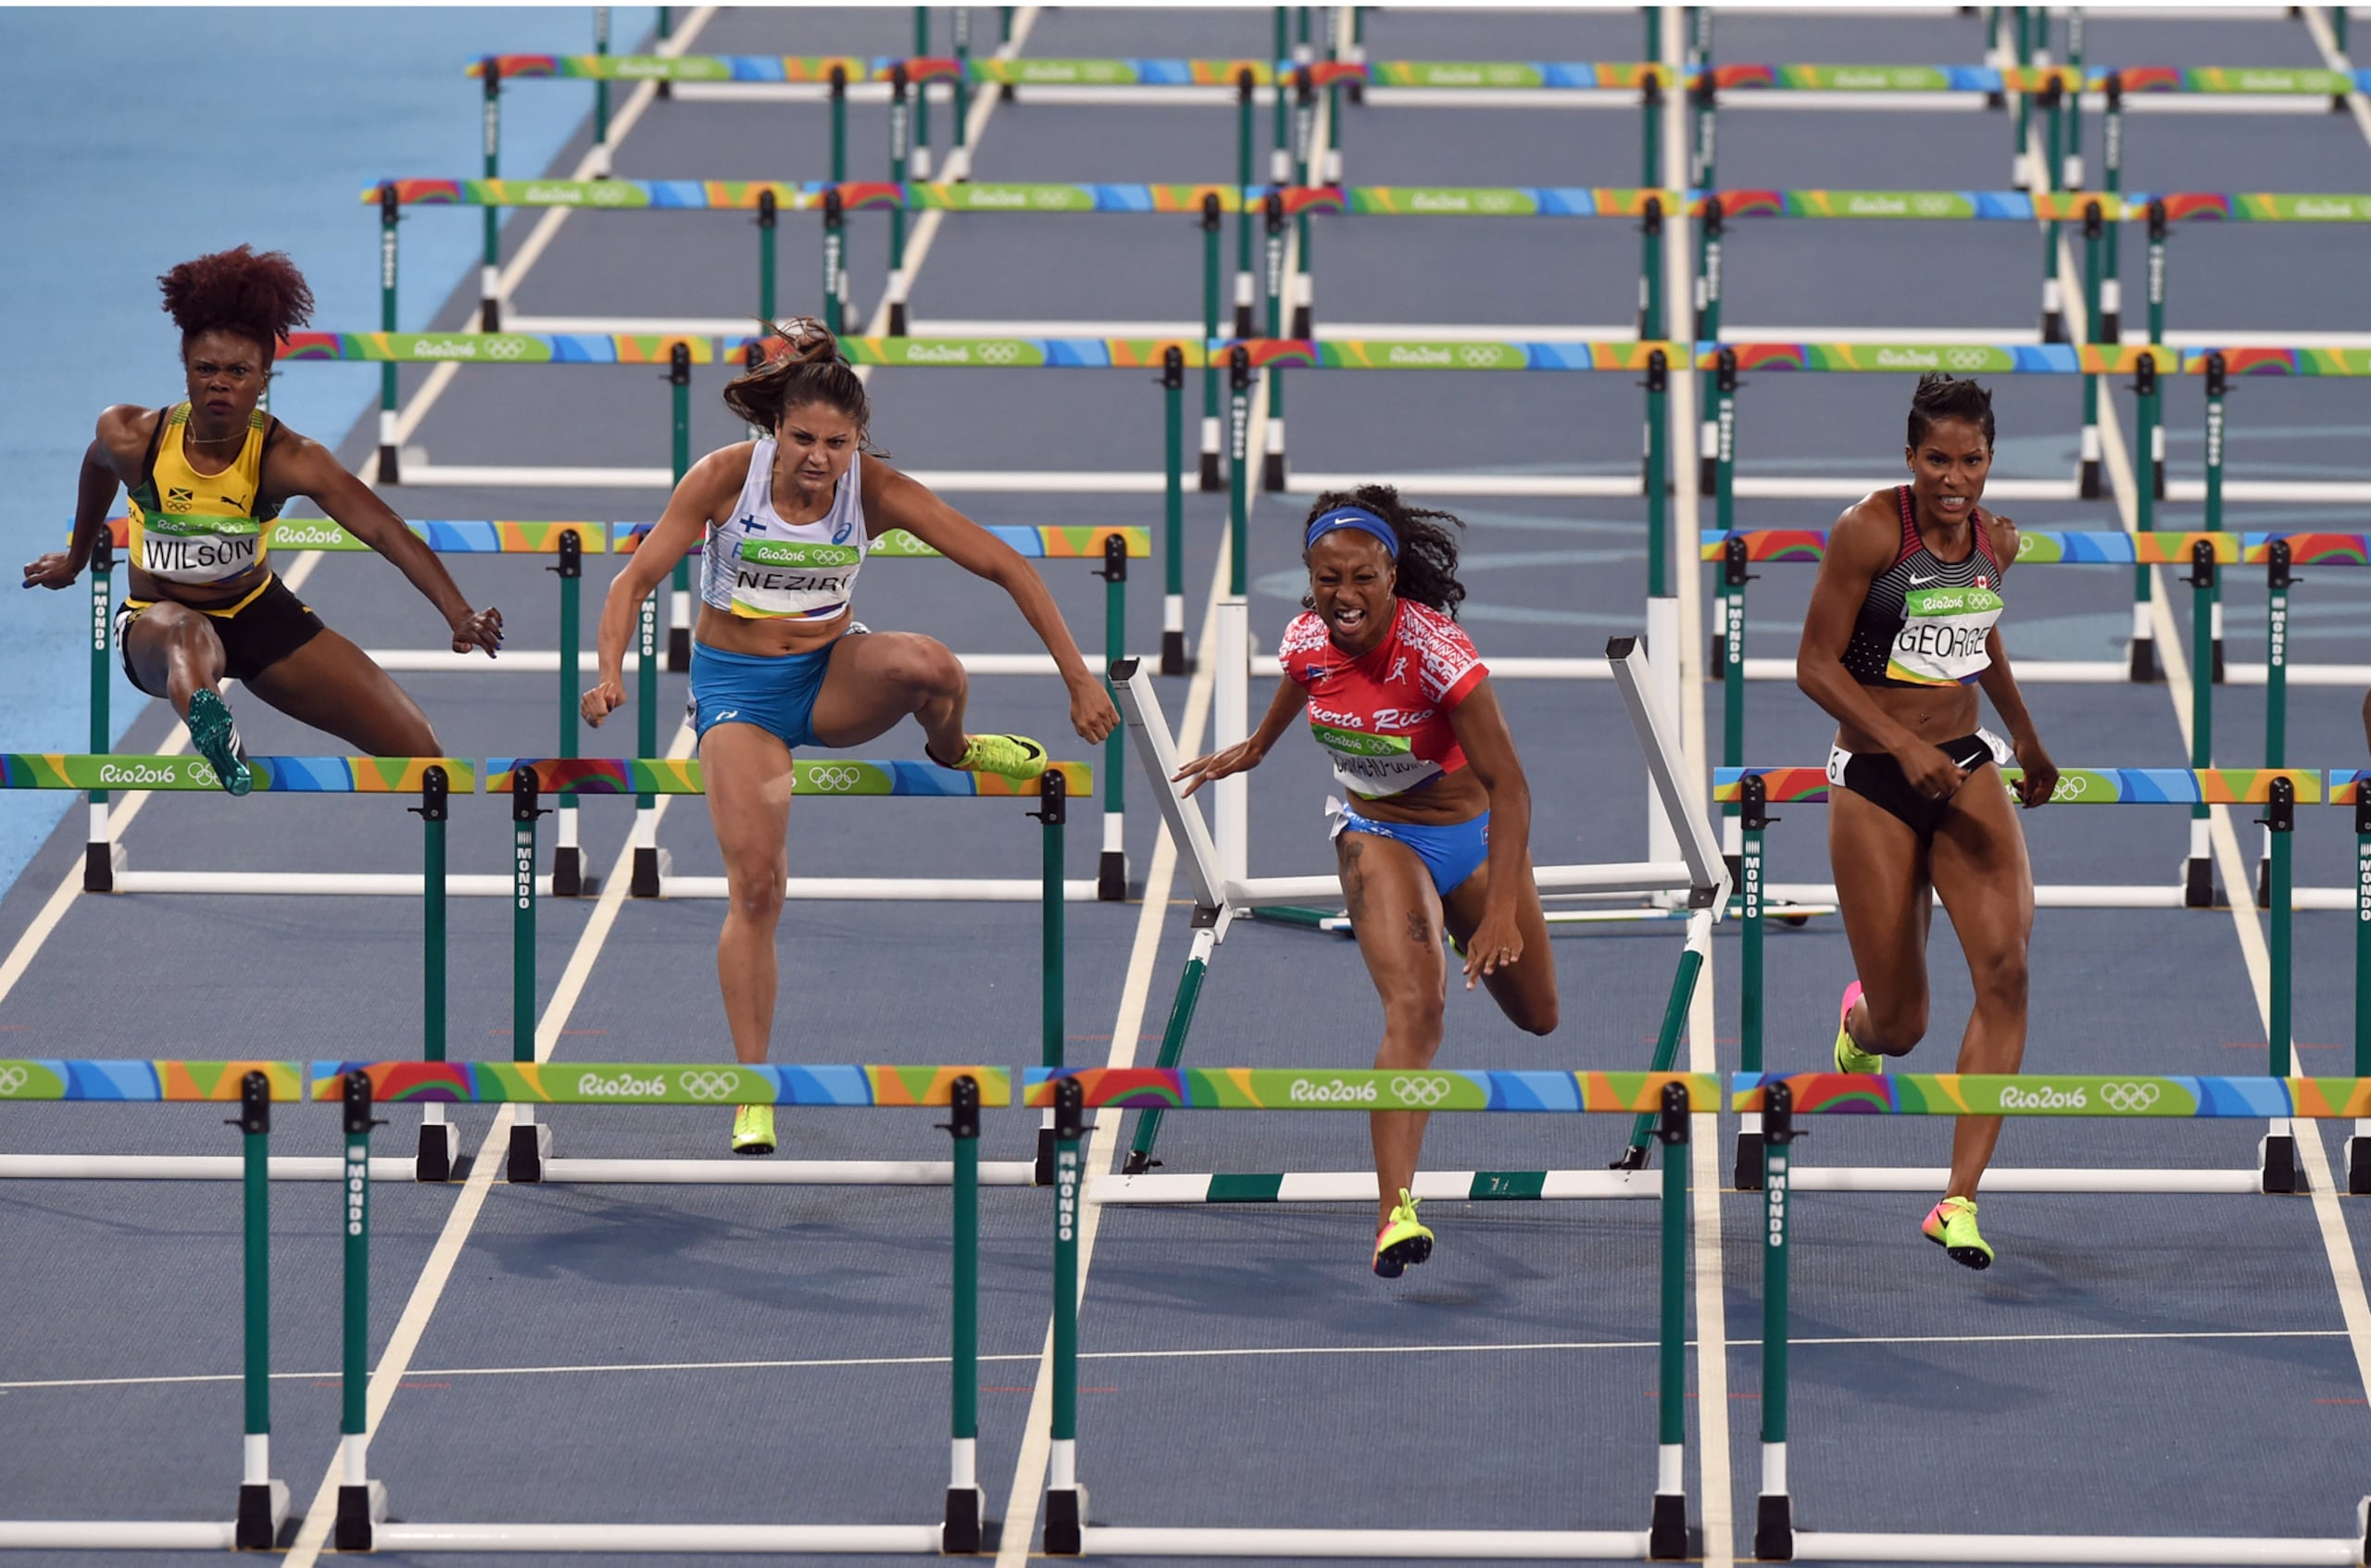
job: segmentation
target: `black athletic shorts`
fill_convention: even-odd
[[[245,682],[289,656],[324,630],[324,624],[274,573],[264,587],[234,610],[201,610],[221,642],[225,655],[224,677]],[[115,637],[124,670],[136,687],[141,684],[125,650],[125,636],[133,621],[158,601],[128,599],[118,608],[114,620]]]
[[[1950,798],[1938,800],[1922,795],[1913,788],[1898,761],[1889,753],[1857,754],[1832,746],[1826,771],[1831,786],[1846,788],[1877,805],[1911,827],[1923,842],[1931,840],[1951,805]],[[1988,732],[1982,731],[1939,743],[1938,748],[1969,772],[1988,762],[2005,764],[2013,759],[2006,745]]]

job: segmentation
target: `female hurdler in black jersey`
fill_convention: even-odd
[[[1845,511],[1830,533],[1799,648],[1798,684],[1839,723],[1828,764],[1832,871],[1858,976],[1844,992],[1833,1057],[1838,1072],[1882,1073],[1885,1057],[1907,1055],[1927,1031],[1926,950],[1933,897],[1939,895],[1963,948],[1976,996],[1956,1068],[1962,1073],[2011,1073],[2020,1067],[2027,1028],[2026,952],[2035,906],[2026,846],[1998,766],[2014,758],[2025,769],[2016,795],[2028,809],[2050,799],[2057,778],[2012,675],[1999,632],[2001,577],[2018,552],[2015,526],[1978,507],[1995,449],[1989,394],[1975,383],[1933,374],[1920,380],[1908,418],[1908,484],[1870,495]],[[1959,1118],[1947,1191],[1922,1227],[1955,1261],[1981,1270],[1994,1255],[1976,1230],[1976,1191],[2001,1132],[1999,1117]],[[1977,726],[1979,684],[2010,734],[2007,745]]]

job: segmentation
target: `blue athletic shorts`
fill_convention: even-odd
[[[720,650],[694,641],[687,714],[700,738],[718,723],[735,722],[753,724],[776,736],[793,750],[822,745],[810,724],[815,699],[826,673],[834,643],[809,653],[787,656],[753,656]]]
[[[1448,825],[1425,825],[1381,822],[1360,815],[1353,808],[1343,807],[1336,815],[1333,836],[1348,833],[1363,833],[1402,843],[1414,850],[1426,865],[1437,892],[1446,896],[1461,885],[1483,865],[1487,854],[1489,814],[1487,810],[1470,821]]]

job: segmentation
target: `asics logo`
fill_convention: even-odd
[[[2101,1086],[2101,1098],[2111,1110],[2130,1114],[2141,1113],[2153,1106],[2161,1097],[2160,1085],[2148,1083],[2111,1083]]]
[[[0,1097],[13,1096],[22,1089],[29,1081],[29,1075],[23,1068],[13,1065],[0,1069]]]
[[[736,1073],[723,1070],[699,1070],[684,1073],[678,1081],[681,1090],[691,1098],[707,1101],[721,1101],[736,1097],[742,1090],[742,1075]]]
[[[1399,1101],[1429,1108],[1437,1105],[1451,1093],[1453,1085],[1449,1076],[1438,1074],[1396,1076],[1389,1085],[1391,1095]]]

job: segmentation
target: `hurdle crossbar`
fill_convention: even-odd
[[[313,1063],[309,1084],[317,1098],[335,1093],[343,1107],[349,1175],[343,1189],[345,1280],[341,1385],[343,1470],[332,1537],[336,1549],[636,1551],[974,1552],[991,1526],[977,1474],[978,1149],[982,1108],[1011,1105],[1011,1075],[1002,1069],[963,1066],[755,1067],[667,1064],[538,1064],[531,1059],[519,1063],[459,1063],[432,1073],[424,1063]],[[540,1104],[615,1104],[945,1107],[953,1145],[950,1480],[935,1523],[912,1526],[674,1525],[388,1523],[386,1486],[368,1472],[370,1144],[373,1103],[383,1098],[507,1104],[522,1116]]]
[[[1069,796],[1092,797],[1093,771],[1084,762],[1052,762],[1036,780],[1016,783],[994,774],[958,771],[924,762],[803,759],[793,763],[793,792],[840,797],[1035,799],[1041,831],[1042,873],[1034,884],[986,879],[872,879],[859,897],[1039,902],[1041,1055],[1049,1067],[1064,1060],[1064,901],[1096,899],[1097,882],[1064,880],[1064,831]],[[632,794],[644,803],[659,796],[704,793],[702,764],[694,759],[496,759],[487,761],[488,792],[510,797],[515,865],[512,962],[512,1058],[523,1068],[534,1063],[538,997],[536,839],[544,793]],[[546,1181],[825,1185],[939,1185],[947,1169],[934,1162],[766,1161],[606,1160],[584,1163],[554,1157],[553,1129],[522,1104],[509,1130],[507,1178],[520,1184]],[[655,844],[655,811],[637,810],[632,890],[635,897],[727,897],[728,878],[674,877],[671,858]],[[1041,1184],[1050,1178],[1050,1142],[1042,1129],[1035,1159],[1025,1165],[997,1166],[985,1178],[1000,1185]],[[843,878],[791,878],[785,890],[790,897],[824,898],[849,896]]]
[[[2297,806],[2322,803],[2329,788],[2352,784],[2354,776],[2297,769],[2199,770],[2069,767],[2062,770],[2051,797],[2052,805],[2180,805],[2202,810],[2217,805],[2261,805],[2271,841],[2268,1060],[2275,1078],[2287,1078],[2292,1062],[2291,1017],[2292,973],[2290,847]],[[1832,791],[1825,768],[1720,768],[1714,771],[1714,800],[1739,806],[1741,884],[1745,891],[1740,952],[1740,1064],[1747,1074],[1763,1071],[1764,898],[1772,892],[1763,884],[1764,837],[1773,807],[1827,803]],[[2259,1144],[2257,1167],[2252,1172],[2142,1169],[2125,1170],[2031,1168],[1988,1173],[2009,1191],[2249,1192],[2284,1193],[2302,1190],[2302,1171],[2294,1135],[2286,1120],[2274,1119]],[[1848,1190],[1928,1190],[1939,1185],[1946,1172],[1915,1167],[1834,1173],[1807,1169],[1795,1173],[1802,1183]],[[1747,1106],[1735,1150],[1735,1185],[1748,1190],[1761,1184],[1765,1149],[1763,1130]],[[2358,973],[2371,972],[2371,937],[2358,957]],[[2023,770],[2001,769],[2001,781],[2013,789]],[[2359,986],[2358,1010],[2371,989]],[[2361,1045],[2371,1063],[2371,1036]]]
[[[2131,1119],[2273,1119],[2358,1117],[2371,1110],[2371,1086],[2363,1080],[2091,1074],[1768,1074],[1748,1071],[1733,1079],[1732,1106],[1759,1123],[1764,1142],[1760,1481],[1753,1552],[1762,1561],[1915,1561],[1973,1562],[2360,1564],[2371,1544],[2371,1498],[2357,1504],[2355,1534],[2342,1537],[2254,1537],[1823,1532],[1797,1529],[1790,1491],[1788,1402],[1790,1235],[1801,1222],[1791,1193],[1813,1185],[1790,1161],[1799,1116],[1843,1112],[1901,1115],[2039,1115]]]
[[[1165,1068],[1039,1069],[1025,1073],[1027,1104],[1050,1108],[1054,1120],[1054,1293],[1051,1442],[1042,1549],[1049,1555],[1248,1555],[1484,1558],[1524,1557],[1667,1559],[1689,1554],[1684,1476],[1687,1145],[1692,1116],[1719,1110],[1719,1080],[1712,1075],[1665,1072],[1608,1073],[1262,1069],[1183,1070]],[[1234,1110],[1617,1112],[1648,1117],[1665,1149],[1660,1187],[1657,1478],[1646,1530],[1560,1532],[1155,1528],[1091,1524],[1078,1453],[1078,1311],[1082,1202],[1095,1197],[1085,1189],[1082,1145],[1088,1109],[1190,1110]]]

